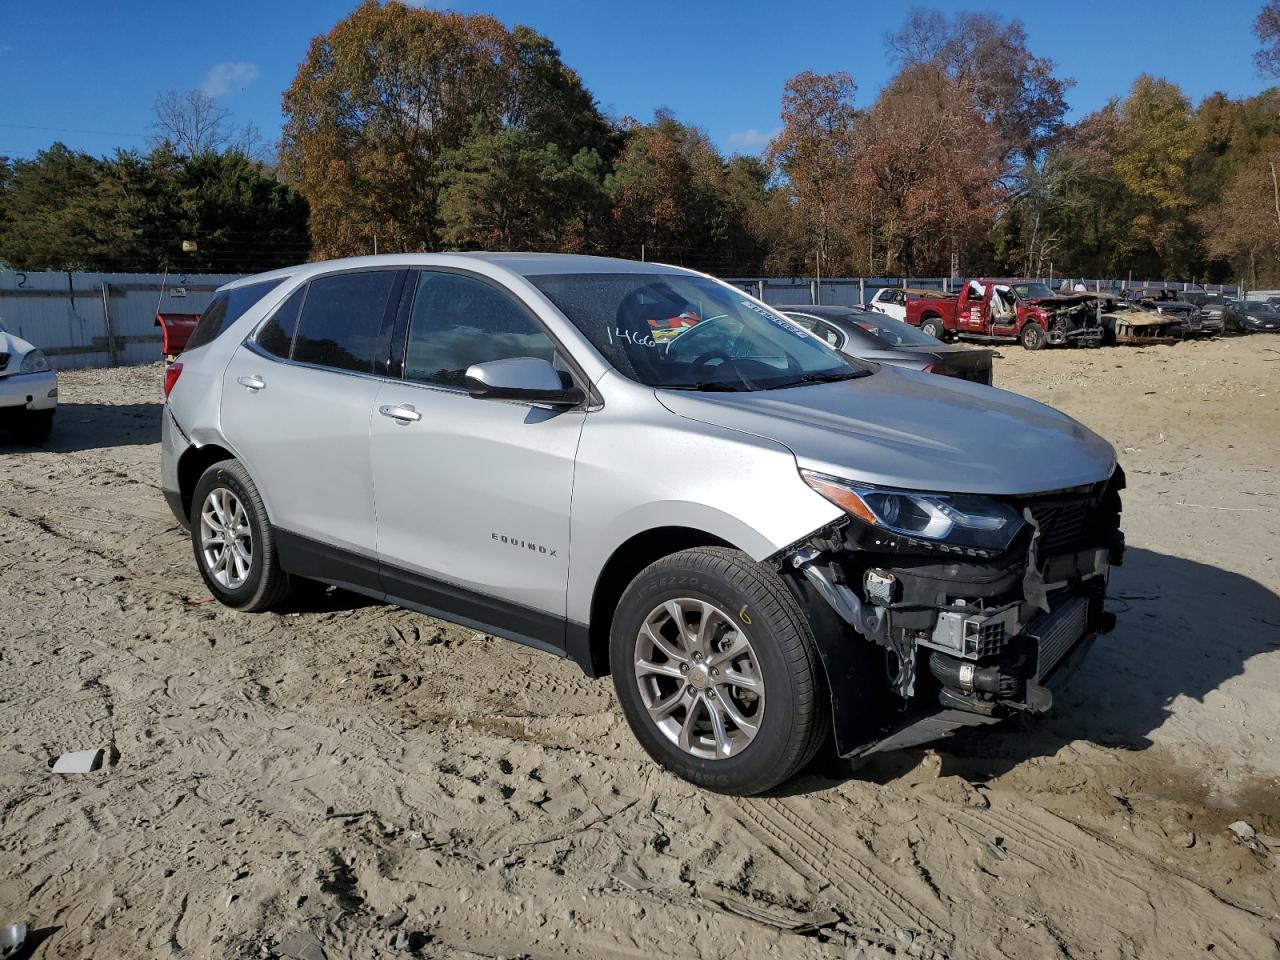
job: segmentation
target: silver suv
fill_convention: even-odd
[[[572,658],[592,677],[611,673],[626,717],[648,754],[677,775],[716,791],[754,794],[791,777],[830,736],[841,757],[923,742],[959,727],[1050,706],[1047,682],[1108,623],[1103,604],[1108,568],[1121,560],[1120,469],[1108,443],[1051,407],[986,386],[868,363],[841,354],[738,289],[686,269],[612,259],[528,254],[392,255],[312,264],[244,279],[222,288],[167,377],[161,486],[177,517],[190,528],[196,562],[209,589],[222,603],[249,612],[277,605],[300,578],[326,582]]]

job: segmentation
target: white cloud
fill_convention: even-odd
[[[259,71],[257,64],[249,62],[225,62],[213,66],[208,72],[201,86],[202,91],[212,97],[220,97],[227,93],[245,88],[257,78]]]
[[[773,138],[778,134],[779,130],[767,131],[762,131],[752,128],[747,130],[732,132],[726,138],[727,145],[736,152],[756,153],[764,149]]]

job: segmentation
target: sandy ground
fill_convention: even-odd
[[[1120,621],[1062,693],[1052,719],[880,759],[855,773],[828,759],[772,797],[742,801],[701,793],[655,769],[630,738],[607,681],[586,680],[572,665],[490,637],[335,592],[311,591],[282,614],[243,616],[207,602],[188,545],[157,492],[159,367],[63,374],[63,405],[48,450],[0,447],[0,921],[27,920],[36,957],[497,957],[1273,957],[1280,954],[1280,481],[1280,338],[1256,337],[1142,350],[1003,352],[998,383],[1062,407],[1116,443],[1130,479],[1125,522],[1132,550],[1110,589]],[[63,750],[106,747],[109,763],[88,776],[53,776],[49,765]],[[1258,835],[1243,842],[1228,827],[1243,818]]]

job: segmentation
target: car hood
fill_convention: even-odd
[[[1098,299],[1095,295],[1081,292],[1080,293],[1064,294],[1047,297],[1033,298],[1026,302],[1036,306],[1052,307],[1069,306],[1087,302]]]
[[[659,401],[677,415],[772,440],[790,448],[800,467],[871,484],[940,492],[1012,495],[1050,491],[1108,479],[1116,463],[1111,445],[1063,413],[1019,395],[959,380],[883,366],[874,375],[847,381],[749,393],[703,393],[656,390]]]

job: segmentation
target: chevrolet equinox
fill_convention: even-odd
[[[321,581],[571,658],[593,677],[611,673],[625,717],[645,750],[669,771],[711,790],[744,794],[766,790],[795,774],[830,736],[843,758],[920,743],[960,728],[1050,708],[1049,683],[1114,619],[1103,609],[1108,570],[1123,558],[1119,500],[1124,478],[1109,444],[1061,412],[992,387],[857,360],[840,353],[733,286],[683,268],[613,259],[542,254],[417,254],[315,263],[234,281],[218,291],[181,357],[165,371],[161,488],[191,538],[200,574],[218,601],[248,613],[278,605],[299,579]]]

